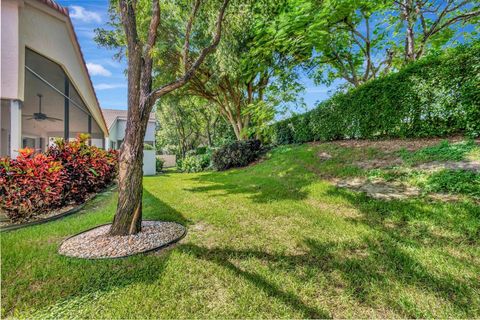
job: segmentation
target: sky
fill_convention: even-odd
[[[127,80],[125,75],[126,65],[125,61],[118,61],[113,58],[115,51],[98,46],[93,39],[95,34],[93,29],[107,26],[108,18],[108,0],[56,0],[59,4],[69,9],[71,19],[76,33],[100,104],[102,108],[115,109],[127,109]],[[329,88],[325,86],[316,86],[307,76],[302,76],[301,79],[305,86],[305,92],[299,95],[304,99],[308,110],[313,108],[317,101],[321,101],[327,99],[334,91],[335,85]]]

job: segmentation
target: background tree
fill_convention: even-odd
[[[255,42],[256,31],[268,24],[272,17],[279,13],[284,1],[270,1],[246,1],[237,3],[224,28],[223,41],[214,54],[209,57],[192,79],[187,87],[186,93],[201,97],[217,107],[218,112],[231,126],[238,140],[246,139],[255,132],[251,127],[263,126],[266,121],[271,121],[274,117],[264,117],[263,115],[275,113],[276,109],[281,108],[285,103],[295,101],[296,94],[301,86],[297,80],[297,74],[293,68],[292,58],[287,58],[275,53],[263,44]],[[257,50],[261,45],[263,50]]]
[[[156,141],[158,150],[165,150],[169,152],[174,152],[178,157],[183,158],[187,152],[200,146],[214,147],[225,140],[232,136],[231,130],[218,112],[216,108],[203,99],[194,96],[190,96],[179,91],[162,99],[158,105],[156,111],[159,127],[156,133]]]
[[[466,41],[477,36],[480,4],[477,0],[447,0],[443,1],[427,0],[382,0],[378,1],[360,0],[288,0],[281,13],[276,16],[271,28],[263,28],[257,35],[256,41],[266,43],[277,52],[296,57],[301,57],[307,72],[318,83],[330,84],[336,79],[342,79],[351,86],[357,87],[368,81],[393,70],[402,68],[405,64],[421,57],[430,51],[440,49],[455,42]]]
[[[128,65],[128,110],[125,137],[120,150],[119,161],[119,195],[116,213],[110,231],[110,235],[125,235],[137,233],[141,230],[142,211],[143,143],[149,116],[156,101],[169,93],[182,87],[189,81],[208,55],[214,51],[220,41],[223,20],[229,0],[224,0],[216,16],[214,27],[214,34],[210,41],[200,50],[196,51],[195,58],[191,57],[190,40],[194,22],[202,12],[201,20],[206,22],[211,21],[207,11],[201,12],[201,0],[195,0],[187,17],[184,30],[182,57],[184,62],[192,60],[192,63],[184,63],[181,71],[176,67],[183,64],[169,64],[167,68],[157,50],[172,41],[177,43],[179,38],[171,39],[162,44],[158,36],[160,28],[166,31],[169,27],[179,28],[181,18],[169,18],[169,9],[181,8],[187,8],[191,2],[172,2],[161,7],[159,0],[146,1],[120,0],[112,5],[120,14],[120,22],[114,18],[113,25],[118,27],[112,32],[104,31],[98,32],[97,40],[109,46],[120,46],[125,42]],[[157,72],[168,72],[171,80],[163,84],[156,83],[153,87],[153,75],[154,65]],[[166,13],[161,15],[162,9],[166,9]]]
[[[414,61],[420,58],[427,52],[429,48],[438,49],[453,40],[457,40],[463,37],[474,34],[474,25],[479,22],[480,10],[480,2],[475,0],[446,0],[442,1],[428,0],[394,0],[394,14],[390,17],[390,21],[397,21],[397,30],[403,30],[404,39],[404,47],[399,49],[403,51],[403,57],[406,62]],[[467,28],[470,24],[471,28]]]

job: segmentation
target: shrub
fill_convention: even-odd
[[[221,147],[213,153],[212,158],[212,162],[214,167],[218,170],[226,170],[230,168],[236,167],[240,167],[245,166],[257,159],[260,154],[261,150],[261,144],[259,140],[248,140],[246,141],[236,141],[225,145]]]
[[[88,135],[80,135],[75,141],[69,142],[58,140],[55,146],[49,147],[46,153],[34,153],[33,149],[22,149],[16,159],[6,158],[0,158],[0,206],[6,211],[9,218],[14,221],[28,218],[42,211],[51,209],[73,201],[79,203],[85,200],[89,193],[100,191],[114,180],[117,172],[117,151],[106,151],[87,144]]]
[[[144,143],[144,150],[155,150],[155,147],[153,145],[146,143]]]
[[[64,191],[64,197],[65,201],[73,201],[77,203],[81,203],[85,200],[89,193],[100,191],[112,182],[116,175],[118,165],[117,152],[113,150],[107,151],[98,148],[87,144],[88,135],[80,135],[76,140],[69,142],[65,142],[62,140],[58,140],[55,145],[49,148],[46,154],[62,164],[65,174],[68,178],[68,182],[65,186]]]
[[[463,45],[440,54],[428,56],[406,67],[398,72],[373,80],[357,88],[338,93],[329,99],[318,104],[315,109],[303,114],[273,124],[273,142],[280,144],[297,143],[321,140],[382,138],[391,137],[420,137],[443,136],[459,133],[464,133],[472,137],[480,136],[480,54],[480,40],[470,45]]]
[[[202,155],[207,153],[211,150],[207,147],[203,146],[201,147],[197,147],[195,151],[196,154],[198,155]]]
[[[53,208],[62,204],[64,186],[68,180],[61,164],[52,157],[41,153],[35,154],[33,149],[27,148],[19,151],[19,155],[16,159],[6,158],[0,158],[0,205],[5,210],[8,217],[14,221],[28,218],[35,212]]]
[[[156,171],[157,173],[162,172],[165,161],[165,160],[158,156],[156,156]]]
[[[209,167],[210,166],[211,158],[211,154],[209,153],[204,153],[206,154],[196,155],[188,155],[184,158],[177,162],[177,169],[183,172],[199,172],[203,171]]]

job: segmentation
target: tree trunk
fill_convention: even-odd
[[[122,145],[119,159],[118,192],[119,191],[117,208],[113,223],[110,230],[110,235],[127,235],[137,233],[141,231],[142,212],[143,170],[143,143],[144,135],[141,130],[135,131],[129,130]]]
[[[128,235],[137,233],[141,231],[143,176],[143,143],[149,115],[143,115],[146,105],[140,103],[141,93],[141,80],[142,64],[141,47],[138,41],[130,41],[128,47],[129,51],[128,64],[128,109],[126,130],[124,140],[120,149],[119,160],[118,189],[119,195],[115,217],[109,232],[112,236],[119,235]],[[130,21],[128,23],[131,27],[135,20],[134,9],[128,3],[122,2],[123,19]],[[134,31],[126,29],[126,33]]]
[[[213,51],[219,43],[221,35],[221,24],[229,0],[224,0],[216,22],[216,32],[211,44],[200,51],[199,55],[190,68],[186,70],[183,76],[152,91],[152,80],[153,58],[150,54],[155,45],[160,21],[160,7],[159,0],[152,0],[152,15],[145,44],[140,39],[137,32],[135,1],[121,0],[118,3],[121,15],[121,19],[127,42],[128,56],[128,109],[126,133],[119,155],[119,196],[117,208],[113,223],[109,231],[110,235],[129,235],[141,232],[142,212],[143,172],[143,144],[150,113],[156,100],[186,84],[193,76],[207,55]],[[186,28],[187,32],[184,48],[184,59],[188,59],[189,41],[189,31],[201,0],[197,0]]]

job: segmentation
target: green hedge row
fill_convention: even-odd
[[[441,54],[426,57],[406,67],[400,71],[369,82],[358,88],[352,89],[345,93],[339,93],[328,100],[322,102],[314,109],[306,113],[273,124],[273,142],[279,144],[299,143],[322,140],[379,138],[444,136],[459,133],[475,137],[480,136],[480,41],[469,45],[464,45],[447,50]]]

